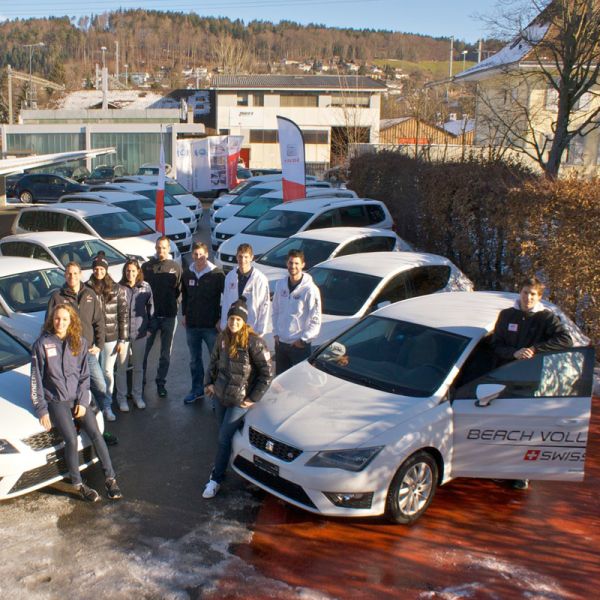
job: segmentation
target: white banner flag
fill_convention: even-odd
[[[278,130],[282,170],[283,202],[306,197],[305,168],[305,156],[304,141],[302,133],[299,127],[291,120],[277,115]]]

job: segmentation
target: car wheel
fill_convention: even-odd
[[[22,203],[32,203],[34,202],[32,193],[29,190],[25,190],[20,193],[19,198]]]
[[[388,516],[394,522],[404,524],[410,524],[416,521],[426,510],[434,497],[438,481],[438,467],[434,458],[428,452],[420,451],[411,456],[400,466],[391,483],[388,493],[386,505]]]

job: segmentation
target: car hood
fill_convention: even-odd
[[[313,343],[313,347],[320,345],[336,337],[356,322],[358,318],[354,316],[341,316],[322,314],[321,328],[320,331]]]
[[[270,291],[274,292],[276,282],[281,279],[282,279],[288,275],[287,269],[284,268],[274,267],[257,263],[252,264],[258,268],[267,278],[269,282]]]
[[[36,311],[38,312],[22,313],[14,312],[9,316],[0,316],[0,321],[7,330],[18,339],[24,342],[31,347],[40,334],[44,321],[45,311]]]
[[[238,205],[228,204],[223,206],[217,210],[214,214],[213,218],[214,220],[219,219],[229,219],[243,209],[245,207],[242,205]]]
[[[252,247],[255,257],[259,257],[266,252],[283,241],[285,238],[270,237],[253,235],[247,234],[240,232],[224,242],[219,249],[219,253],[229,254],[235,256],[238,246],[243,243],[249,243]]]
[[[169,217],[164,219],[165,227],[165,235],[173,235],[183,233],[187,236],[191,234],[188,226],[175,217]],[[156,230],[154,219],[149,219],[144,221],[146,224]]]
[[[261,401],[246,414],[246,423],[269,436],[306,451],[312,451],[358,447],[369,444],[372,440],[388,430],[424,411],[431,405],[431,399],[408,397],[387,393],[343,380],[316,369],[305,360],[275,379]]]
[[[218,224],[215,230],[215,233],[235,234],[238,233],[251,223],[253,222],[253,219],[232,216],[225,221]]]
[[[146,259],[151,258],[155,253],[155,241],[158,237],[158,234],[153,233],[145,236],[126,237],[106,240],[111,245],[125,255],[132,255],[144,257]]]
[[[42,430],[34,411],[30,395],[30,363],[16,369],[0,374],[1,395],[0,400],[0,438],[15,438],[22,439]]]

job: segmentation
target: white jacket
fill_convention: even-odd
[[[277,281],[273,298],[273,334],[278,336],[280,341],[288,344],[300,339],[305,342],[310,343],[319,333],[321,325],[321,301],[320,292],[309,273],[304,273],[301,282],[290,294],[288,284],[288,276]]]
[[[270,316],[270,294],[268,281],[265,275],[254,267],[242,294],[246,299],[249,314],[248,319],[248,323],[259,335],[263,336],[266,332]],[[225,329],[227,321],[227,313],[231,305],[234,302],[239,299],[238,288],[238,268],[232,270],[226,275],[222,300],[221,322],[220,320],[221,331]]]

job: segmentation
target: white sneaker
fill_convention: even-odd
[[[121,400],[123,401],[119,401],[119,410],[122,412],[129,412],[130,410],[127,400]]]
[[[144,409],[146,408],[146,404],[143,399],[136,399],[134,398],[133,402],[138,409]]]
[[[214,498],[217,494],[220,488],[220,484],[211,479],[206,485],[204,490],[202,496],[207,499]]]
[[[110,407],[103,409],[103,414],[106,421],[112,422],[116,421],[116,417],[111,407]]]

